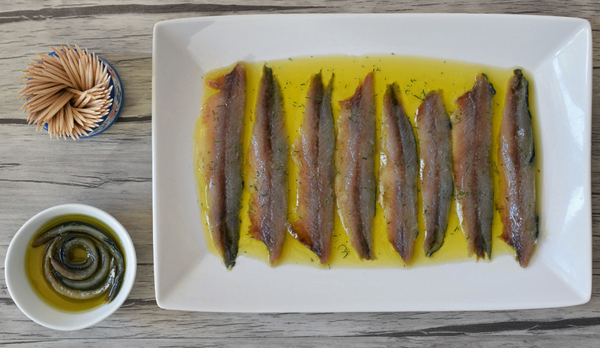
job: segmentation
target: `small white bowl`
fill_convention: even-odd
[[[120,307],[130,293],[134,283],[136,272],[136,255],[134,246],[129,235],[123,226],[113,217],[107,213],[97,208],[81,204],[66,204],[49,208],[37,214],[24,224],[15,235],[10,244],[7,252],[5,264],[5,277],[9,293],[21,311],[33,321],[43,326],[57,330],[79,330],[93,325],[108,317]],[[79,312],[72,312],[62,311],[50,305],[38,296],[31,284],[26,273],[25,265],[26,250],[33,237],[47,221],[59,216],[74,214],[86,215],[102,221],[112,229],[120,239],[126,259],[125,275],[121,288],[116,298],[112,301],[90,310]]]

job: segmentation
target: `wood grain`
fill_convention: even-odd
[[[597,347],[600,340],[600,126],[600,84],[596,82],[593,88],[592,160],[593,276],[592,300],[587,304],[570,308],[492,312],[348,313],[302,314],[229,314],[168,311],[158,308],[154,298],[152,239],[151,132],[152,30],[154,23],[168,19],[225,14],[330,12],[445,12],[512,13],[582,17],[590,21],[593,31],[593,81],[600,81],[600,1],[430,1],[423,3],[412,1],[295,1],[233,0],[196,2],[147,0],[141,1],[59,1],[15,2],[0,0],[0,66],[2,70],[0,87],[0,212],[0,345],[40,347],[173,346],[307,347],[322,346],[366,347],[404,346],[457,347],[469,346]],[[34,214],[50,206],[69,202],[80,202],[98,207],[115,216],[130,231],[138,257],[138,273],[135,285],[127,301],[115,314],[94,327],[75,332],[56,332],[37,325],[22,314],[8,294],[4,278],[4,260],[8,244],[19,227]],[[126,95],[124,109],[119,121],[100,137],[78,142],[52,140],[27,125],[17,95],[19,78],[27,60],[37,52],[46,52],[49,45],[76,43],[97,53],[112,63],[121,75]]]

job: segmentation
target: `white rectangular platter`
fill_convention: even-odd
[[[153,209],[155,285],[158,305],[166,309],[233,312],[307,312],[493,310],[568,306],[586,303],[591,297],[591,210],[590,178],[592,63],[591,32],[589,23],[583,19],[533,16],[442,14],[326,14],[322,15],[267,15],[194,18],[161,22],[154,27],[153,68]],[[234,269],[228,272],[218,257],[208,252],[199,213],[193,162],[193,127],[201,108],[202,77],[207,71],[241,61],[261,61],[300,56],[342,54],[357,55],[390,53],[471,62],[504,68],[521,67],[533,77],[536,103],[542,173],[540,211],[540,239],[530,266],[523,270],[510,255],[497,256],[490,262],[476,262],[472,259],[462,262],[410,268],[324,269],[298,265],[271,267],[263,262],[240,256]]]

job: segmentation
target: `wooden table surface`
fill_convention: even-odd
[[[478,346],[600,347],[600,246],[598,238],[600,234],[600,177],[595,176],[600,169],[599,147],[600,125],[593,121],[592,138],[593,266],[593,296],[589,303],[577,307],[520,311],[295,314],[227,314],[160,310],[155,301],[154,288],[152,240],[151,102],[152,58],[152,33],[155,22],[169,19],[231,14],[282,13],[384,12],[402,13],[429,12],[457,12],[531,14],[581,17],[590,21],[594,37],[594,81],[600,81],[600,2],[591,0],[563,1],[447,1],[433,0],[420,4],[416,1],[302,0],[295,1],[241,0],[205,1],[197,3],[176,0],[160,1],[156,0],[132,1],[47,0],[34,2],[1,0],[0,5],[0,104],[0,250],[0,346],[136,346],[342,346],[346,347],[413,346],[449,347]],[[58,332],[37,325],[21,313],[8,294],[4,277],[4,260],[9,243],[20,226],[38,212],[54,205],[75,202],[96,206],[115,216],[128,230],[135,244],[138,258],[137,279],[129,298],[115,314],[91,328],[73,332]],[[47,52],[49,44],[77,43],[99,54],[113,64],[122,78],[126,95],[124,108],[118,121],[101,136],[78,142],[53,140],[26,123],[17,95],[19,78],[26,63],[37,52]],[[593,87],[594,117],[600,117],[600,82]]]

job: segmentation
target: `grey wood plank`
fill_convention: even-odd
[[[2,330],[3,335],[0,344],[12,341],[30,340],[33,332],[36,339],[50,340],[62,338],[98,340],[106,339],[119,340],[145,337],[149,338],[178,340],[182,338],[213,339],[229,338],[235,340],[250,338],[292,339],[300,337],[311,338],[329,338],[333,340],[342,337],[395,339],[402,338],[475,336],[502,336],[507,337],[515,335],[540,338],[568,336],[581,334],[599,339],[598,325],[600,321],[600,316],[587,318],[540,320],[514,318],[520,314],[515,312],[496,315],[486,312],[477,313],[470,315],[452,315],[457,319],[449,318],[448,313],[427,314],[417,313],[382,313],[312,314],[242,314],[232,315],[228,314],[164,311],[157,313],[147,306],[129,302],[113,316],[91,328],[73,332],[59,333],[39,326],[31,322],[20,313],[9,314]],[[140,307],[135,311],[130,310],[135,306]],[[5,309],[3,302],[0,308]],[[484,314],[489,318],[483,319]]]
[[[340,337],[333,340],[320,338],[264,339],[257,338],[253,339],[209,339],[203,338],[195,339],[183,338],[175,340],[153,339],[115,340],[110,342],[116,346],[143,347],[244,347],[297,347],[302,348],[307,347],[362,347],[366,348],[387,347],[421,347],[425,346],[434,348],[443,347],[480,347],[484,348],[503,347],[517,347],[521,346],[535,348],[560,347],[597,347],[586,335],[576,335],[568,337],[554,338],[538,338],[516,335],[509,337],[488,336],[476,337],[465,336],[455,337],[430,337],[408,338],[378,338],[364,337],[358,338]],[[70,347],[106,347],[105,342],[84,339],[76,340],[58,339],[60,340],[40,340],[22,341],[11,344],[11,347],[47,347],[51,346]]]
[[[24,222],[39,211],[58,204],[71,203],[83,203],[95,206],[106,211],[116,217],[129,232],[136,246],[139,263],[152,263],[152,221],[150,122],[117,122],[102,136],[79,142],[56,140],[35,132],[33,127],[25,125],[0,125],[0,138],[17,137],[21,141],[2,144],[4,152],[0,161],[5,164],[0,167],[0,209],[3,215],[3,223],[0,227],[0,246],[5,248],[14,234]]]

